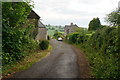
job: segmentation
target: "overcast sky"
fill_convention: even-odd
[[[76,24],[80,27],[88,27],[88,25],[90,21],[91,20],[95,17],[99,17],[101,21],[101,22],[103,25],[106,24],[104,19],[106,15],[107,14],[109,13],[118,7],[118,3],[120,0],[34,0],[35,7],[34,10],[41,18],[43,23],[45,24],[58,25],[63,25],[63,26],[67,24],[70,24],[72,21],[75,25]]]

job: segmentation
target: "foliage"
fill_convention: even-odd
[[[77,41],[77,44],[81,49],[85,51],[89,61],[91,68],[91,72],[93,77],[98,78],[120,78],[120,71],[119,73],[120,67],[119,69],[120,63],[120,58],[119,60],[120,54],[120,13],[120,9],[115,11],[114,11],[107,15],[107,18],[106,18],[109,23],[112,24],[113,27],[111,27],[103,25],[100,24],[99,18],[95,18],[90,22],[88,32],[86,32],[86,34],[83,30],[81,34],[81,32],[78,32],[76,37],[72,34],[76,34],[77,33],[73,33],[69,35],[66,36],[74,37],[76,39],[72,39],[66,38],[66,40],[71,41],[72,41],[72,43],[76,44]],[[86,39],[85,36],[88,35],[88,36]],[[89,30],[90,31],[92,32],[89,33]],[[94,33],[93,31],[94,29]],[[102,29],[99,29],[100,28]],[[84,40],[86,41],[83,41]]]
[[[118,43],[118,41],[117,36],[118,38],[117,33],[117,29],[112,27],[107,27],[105,28],[101,29],[103,30],[98,31],[92,35],[90,39],[89,38],[89,42],[94,49],[98,51],[100,51],[106,54],[114,53],[114,54],[118,53],[118,49],[119,50],[117,45]]]
[[[29,3],[31,2],[3,2],[2,5],[2,13],[5,13],[1,15],[3,16],[3,17],[3,21],[2,19],[3,24],[7,24],[6,23],[10,26],[8,27],[17,27],[22,25],[20,24],[24,24],[26,19],[27,19],[27,17],[30,12],[30,11],[32,8],[33,6]]]
[[[63,34],[59,32],[55,32],[53,36],[54,36],[55,39],[58,39],[59,37],[63,38]]]
[[[68,39],[70,43],[76,43],[77,39],[78,39],[79,33],[77,31],[76,33],[72,33],[66,36],[66,39]]]
[[[28,52],[36,50],[37,46],[37,42],[35,41],[31,38],[30,38],[28,34],[26,34],[26,30],[27,28],[18,29],[9,27],[8,26],[6,30],[5,27],[2,32],[3,34],[3,41],[2,39],[3,45],[3,64],[6,64],[14,62],[14,61],[22,59],[26,54],[27,56],[27,52]]]
[[[85,42],[86,42],[89,37],[89,35],[90,37],[92,33],[87,31],[86,29],[77,29],[77,32],[71,33],[66,36],[66,39],[71,43],[79,44]]]
[[[98,78],[119,78],[120,74],[118,70],[119,70],[119,61],[120,63],[119,58],[119,54],[118,56],[114,56],[117,55],[113,53],[111,54],[107,54],[107,55],[99,51],[97,51],[91,47],[88,43],[84,43],[84,44],[79,45],[81,49],[85,52],[88,58],[90,66],[91,66],[91,73],[93,77]]]
[[[108,22],[113,26],[120,26],[120,9],[117,9],[115,10],[109,14],[107,14],[106,21]]]
[[[92,76],[96,78],[118,78],[120,76],[120,72],[118,71],[119,69],[119,64],[118,64],[120,61],[119,59],[120,55],[119,56],[120,50],[120,27],[114,28],[116,27],[105,27],[100,30],[98,30],[95,32],[90,34],[89,32],[85,33],[83,30],[83,33],[77,32],[78,33],[74,33],[67,35],[67,38],[66,38],[68,41],[69,42],[76,44],[82,49],[86,52],[88,59],[89,59],[92,72]]]
[[[101,28],[101,23],[99,19],[100,18],[92,18],[94,19],[90,21],[88,30],[91,31],[92,30],[96,30],[100,28]]]
[[[30,54],[26,57],[20,61],[10,65],[9,64],[4,66],[3,68],[2,66],[2,78],[7,77],[7,76],[16,72],[19,72],[27,69],[33,65],[35,63],[39,61],[47,55],[49,55],[47,54],[51,51],[52,47],[50,46],[48,50],[42,51],[33,52],[33,54]]]
[[[3,12],[2,17],[3,15],[2,22],[2,27],[3,25],[2,32],[2,50],[3,54],[2,59],[3,65],[8,64],[15,63],[13,62],[18,61],[25,57],[27,55],[37,50],[38,48],[38,44],[31,36],[31,32],[33,28],[33,26],[29,25],[28,27],[24,27],[23,24],[26,23],[28,14],[29,14],[31,9],[32,5],[30,5],[30,4],[26,2],[27,3],[23,2],[3,2],[2,7]]]
[[[35,28],[35,26],[32,30],[30,36],[31,34],[31,38],[35,39],[38,33],[38,28]]]
[[[40,40],[39,47],[41,50],[45,50],[48,49],[49,45],[49,41],[45,40],[42,40],[41,42]]]

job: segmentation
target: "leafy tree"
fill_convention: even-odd
[[[88,30],[90,31],[91,30],[96,30],[100,28],[101,27],[101,23],[99,19],[100,18],[92,18],[94,19],[90,21]]]
[[[108,22],[113,26],[120,26],[120,9],[116,9],[116,10],[112,12],[109,14],[107,14],[106,21]]]
[[[24,24],[27,18],[27,17],[31,10],[33,6],[29,3],[31,2],[3,2],[2,5],[2,11],[3,15],[2,13],[3,19],[2,18],[3,26],[4,28],[4,24],[8,24],[10,28],[11,27],[17,27],[22,25],[20,24]]]
[[[37,42],[33,40],[29,35],[28,37],[29,30],[30,32],[32,28],[30,27],[23,27],[23,24],[27,21],[27,17],[30,12],[32,8],[32,5],[27,2],[3,2],[2,5],[2,14],[3,12],[2,17],[3,15],[2,22],[2,44],[3,58],[2,62],[3,60],[3,65],[5,64],[12,63],[17,60],[20,60],[21,59],[28,53],[35,50],[37,45]]]

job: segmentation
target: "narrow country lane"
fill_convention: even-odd
[[[34,64],[33,66],[26,70],[21,72],[16,73],[13,77],[16,78],[77,78],[79,77],[79,73],[77,61],[77,57],[74,51],[71,46],[60,41],[58,41],[54,39],[53,38],[50,42],[50,43],[53,47],[53,49],[50,54],[49,56]]]

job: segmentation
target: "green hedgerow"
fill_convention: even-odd
[[[41,50],[45,50],[48,49],[49,45],[49,41],[45,40],[42,40],[41,42],[40,40],[39,47]]]

